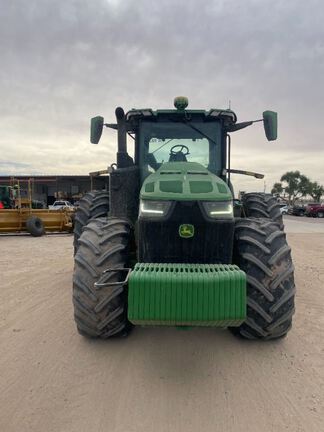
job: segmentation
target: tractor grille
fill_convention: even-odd
[[[232,261],[232,257],[234,226],[234,221],[208,220],[200,209],[198,202],[189,202],[177,202],[172,213],[167,219],[159,221],[141,218],[139,220],[139,261],[146,263],[197,263],[211,264],[215,263],[230,264]],[[179,234],[179,226],[182,224],[190,224],[194,226],[194,236],[190,238],[182,238]]]

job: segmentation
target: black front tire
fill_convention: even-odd
[[[74,254],[76,254],[78,247],[78,241],[82,233],[83,228],[85,227],[92,218],[107,217],[109,209],[109,195],[107,191],[104,190],[100,191],[94,191],[86,193],[80,201],[75,215],[74,226]]]
[[[284,226],[279,204],[275,198],[270,194],[262,193],[258,193],[245,193],[242,198],[243,207],[244,211],[244,216],[251,218],[268,218],[279,225],[280,229],[283,229]]]
[[[230,329],[236,334],[248,339],[261,339],[265,340],[281,338],[287,334],[291,327],[294,308],[295,286],[294,281],[294,269],[291,257],[290,248],[287,243],[285,233],[279,229],[278,225],[266,219],[241,219],[236,222],[234,249],[234,262],[247,274],[247,320],[239,327]]]
[[[99,287],[94,285],[106,269],[122,269],[129,266],[129,247],[131,232],[131,226],[126,220],[117,218],[99,218],[91,220],[84,229],[79,241],[79,247],[75,257],[75,263],[73,279],[73,300],[75,320],[79,333],[86,337],[106,339],[113,336],[122,336],[127,334],[130,328],[130,324],[127,319],[127,294],[125,285],[121,284]],[[125,278],[125,271],[117,270],[109,273],[109,282],[122,282]]]

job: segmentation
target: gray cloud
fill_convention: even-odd
[[[88,144],[88,119],[99,112],[112,120],[115,106],[121,105],[127,108],[149,106],[155,108],[170,107],[176,94],[186,94],[190,100],[190,106],[199,108],[226,107],[230,99],[241,120],[259,118],[264,109],[269,108],[279,111],[280,139],[271,145],[265,141],[262,128],[258,126],[233,134],[233,163],[241,168],[266,170],[269,181],[291,167],[309,172],[316,179],[324,182],[322,133],[324,50],[324,6],[321,1],[311,0],[307,2],[291,0],[270,2],[255,0],[237,1],[161,0],[157,2],[148,1],[68,0],[54,2],[50,0],[11,0],[0,0],[0,44],[2,63],[0,70],[1,105],[0,114],[2,156],[7,160],[27,163],[26,171],[34,169],[44,172],[86,173],[114,161],[115,141],[113,133],[106,134],[99,148]],[[243,185],[251,186],[251,179],[243,179]]]
[[[6,167],[23,168],[29,168],[30,166],[30,164],[15,162],[3,160],[0,160],[0,168]]]

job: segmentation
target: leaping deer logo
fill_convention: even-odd
[[[179,233],[180,237],[185,238],[190,238],[194,236],[194,226],[190,224],[183,224],[179,226]]]

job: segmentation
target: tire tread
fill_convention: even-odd
[[[74,253],[75,255],[79,246],[79,239],[83,231],[91,218],[107,217],[109,209],[109,194],[105,189],[100,191],[92,191],[85,194],[80,201],[76,212],[74,224]]]
[[[294,304],[295,290],[294,277],[294,268],[291,257],[291,250],[287,243],[285,233],[281,230],[277,223],[262,219],[252,218],[238,219],[236,223],[234,251],[234,262],[247,274],[247,319],[240,327],[231,329],[234,333],[248,339],[261,339],[266,340],[279,338],[285,336],[292,326],[292,317],[295,311]],[[249,236],[253,236],[253,241],[246,241]],[[260,244],[266,246],[260,248]]]
[[[94,285],[100,278],[104,270],[115,268],[125,268],[129,263],[129,242],[132,230],[131,226],[126,220],[114,218],[97,218],[91,220],[81,235],[77,252],[75,256],[75,263],[73,283],[73,300],[75,321],[80,334],[92,338],[101,338],[105,339],[114,335],[124,335],[129,330],[130,325],[127,319],[127,304],[126,289],[122,284],[108,286]],[[123,280],[123,272],[115,270],[109,276],[109,281],[116,282]],[[110,242],[105,241],[102,245],[102,239],[110,237]]]
[[[253,192],[251,193],[245,193],[242,198],[243,208],[245,213],[247,217],[252,218],[268,218],[280,225],[279,226],[282,231],[284,226],[282,216],[280,209],[280,206],[275,197],[270,194],[264,193]]]

